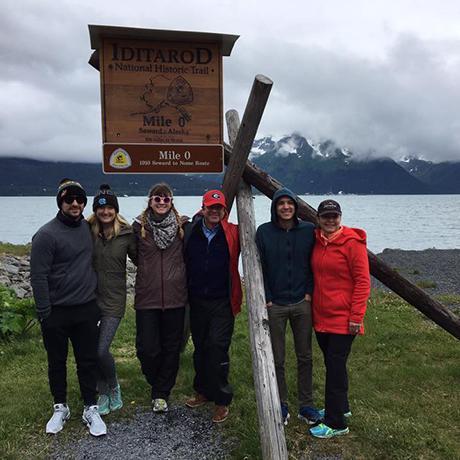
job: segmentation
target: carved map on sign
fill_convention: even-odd
[[[170,84],[168,88],[166,98],[161,99],[161,88],[157,92],[155,84],[152,78],[149,79],[149,83],[145,87],[145,91],[139,98],[145,103],[149,110],[144,112],[134,113],[131,115],[154,115],[160,113],[163,108],[168,106],[176,108],[183,118],[183,120],[179,120],[184,126],[186,122],[191,120],[191,114],[181,106],[193,103],[193,90],[190,84],[182,77],[176,77]]]
[[[222,144],[221,57],[220,47],[214,43],[185,43],[165,42],[153,43],[149,41],[129,39],[111,39],[105,38],[103,42],[103,65],[104,143],[199,144]]]

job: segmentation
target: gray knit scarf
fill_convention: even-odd
[[[164,218],[160,220],[156,220],[152,211],[147,212],[147,221],[152,231],[153,238],[156,244],[159,249],[166,249],[171,246],[177,233],[178,229],[178,225],[174,211],[170,211]]]

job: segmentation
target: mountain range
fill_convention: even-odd
[[[335,194],[340,193],[367,194],[452,194],[460,193],[460,162],[435,163],[414,157],[405,158],[399,161],[389,158],[361,157],[331,141],[316,143],[298,134],[293,134],[279,138],[267,137],[257,139],[254,143],[250,158],[256,165],[299,194]],[[43,161],[10,157],[2,159],[2,167],[0,171],[0,195],[6,196],[23,195],[54,195],[58,182],[64,177],[79,179],[91,195],[95,193],[101,183],[109,183],[115,191],[121,195],[146,195],[150,186],[154,183],[164,181],[168,182],[178,195],[201,195],[204,190],[219,187],[223,178],[223,174],[155,175],[132,174],[128,175],[119,174],[103,175],[100,163],[76,163]]]
[[[331,140],[320,143],[315,143],[297,134],[293,134],[276,140],[271,137],[266,137],[255,141],[251,156],[251,160],[277,178],[280,182],[287,184],[298,193],[304,194],[313,193],[321,194],[334,193],[379,194],[441,194],[460,193],[460,162],[433,163],[413,156],[396,161],[390,158],[382,158],[357,156],[347,149],[338,146]]]

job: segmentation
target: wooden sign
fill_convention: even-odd
[[[91,65],[96,61],[101,74],[101,85],[104,173],[148,173],[223,172],[223,133],[222,56],[229,55],[237,36],[201,33],[150,30],[90,25],[91,47],[97,50],[97,57],[90,60]],[[118,168],[110,159],[117,148],[126,152],[125,156],[131,158],[131,164]],[[170,158],[163,158],[166,151],[172,152]],[[191,157],[185,160],[185,152]]]

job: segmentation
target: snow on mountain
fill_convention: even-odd
[[[299,146],[297,139],[296,139],[292,137],[287,137],[277,142],[278,152],[277,150],[277,155],[280,156],[285,157],[291,154],[298,154],[297,150]]]
[[[274,148],[276,142],[271,135],[263,138],[255,140],[252,147],[249,157],[250,160],[253,161],[261,155],[265,154],[266,152]]]
[[[324,157],[324,156],[320,149],[320,144],[318,143],[314,143],[313,140],[309,139],[307,139],[307,142],[313,151],[312,157],[314,158],[317,157]]]

